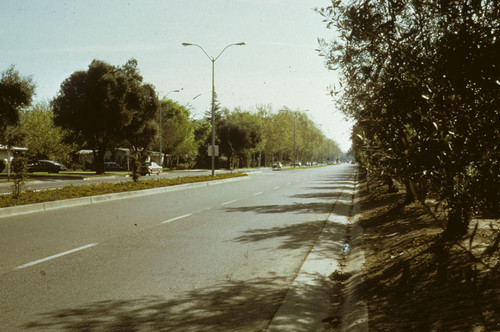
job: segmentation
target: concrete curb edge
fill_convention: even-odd
[[[359,286],[362,281],[362,267],[365,262],[365,256],[361,244],[363,240],[363,229],[359,222],[361,209],[359,203],[359,182],[357,178],[352,212],[351,228],[349,233],[351,245],[351,251],[346,268],[346,272],[352,275],[346,283],[343,296],[344,300],[342,308],[342,323],[340,329],[341,332],[369,332],[368,315],[368,310],[366,302],[360,299],[358,294]]]
[[[215,185],[238,181],[249,179],[249,175],[248,176],[240,177],[218,180],[199,182],[149,189],[116,193],[112,194],[107,194],[62,200],[16,206],[0,208],[0,218],[45,211],[62,208],[88,205],[115,200],[131,198],[157,194],[173,192],[177,191],[204,187],[206,186]]]

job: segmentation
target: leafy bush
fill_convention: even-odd
[[[11,164],[13,175],[12,195],[14,199],[15,198],[19,197],[22,188],[27,178],[28,173],[27,160],[26,158],[17,156],[13,159]]]

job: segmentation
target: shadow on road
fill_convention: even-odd
[[[311,240],[317,238],[325,222],[324,220],[317,220],[319,221],[314,221],[297,224],[268,228],[254,229],[246,231],[241,236],[234,239],[235,242],[244,243],[249,243],[267,240],[277,238],[281,238],[281,244],[277,249],[298,249],[310,244]],[[345,233],[345,224],[335,223],[334,226],[328,229],[328,236],[333,242],[343,238]],[[319,245],[331,246],[331,242],[324,244],[316,244]],[[340,247],[338,251],[340,253]]]
[[[286,295],[289,280],[269,274],[269,277],[251,279],[243,281],[227,279],[209,287],[194,289],[180,294],[159,296],[102,301],[45,313],[23,326],[36,331],[47,329],[54,329],[70,331],[245,331],[259,331],[265,329]],[[293,249],[302,248],[306,245],[311,246],[325,225],[326,220],[318,220],[317,214],[330,214],[334,207],[341,217],[349,216],[350,202],[337,200],[344,186],[353,185],[348,179],[352,178],[352,173],[345,173],[338,177],[331,177],[321,184],[315,183],[314,191],[296,195],[292,198],[309,200],[291,204],[275,204],[226,208],[225,212],[269,214],[285,213],[312,214],[301,222],[273,227],[247,230],[231,241],[243,243],[248,243],[277,238],[283,239],[280,249]],[[333,242],[319,244],[324,251],[340,251],[340,247],[334,247],[332,243],[337,242],[344,236],[346,224],[334,222],[327,235]],[[304,284],[299,293],[292,294],[296,302],[302,302],[313,294],[325,291],[324,284]],[[315,319],[312,315],[314,310],[297,313],[287,318],[291,322],[299,324]],[[344,183],[338,184],[337,179],[346,179]]]
[[[208,288],[198,289],[190,291],[173,299],[168,299],[160,297],[145,297],[134,299],[127,299],[96,302],[76,307],[59,310],[42,314],[36,319],[24,325],[23,328],[35,330],[55,329],[69,331],[136,331],[140,330],[155,331],[255,331],[265,329],[285,295],[286,291],[283,287],[283,280],[274,277],[254,279],[246,282],[230,280]],[[307,296],[313,289],[304,289],[303,293],[296,296]]]
[[[333,202],[327,202],[323,203],[317,202],[312,202],[308,203],[298,203],[279,205],[272,204],[270,205],[261,205],[249,206],[230,208],[225,209],[226,212],[252,212],[262,214],[270,214],[289,213],[310,214],[314,214],[323,213],[327,214],[331,212],[333,206]],[[345,205],[349,205],[342,202],[338,202],[336,206]]]

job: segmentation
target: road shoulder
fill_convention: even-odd
[[[337,201],[324,226],[322,231],[297,275],[282,304],[268,327],[267,331],[309,331],[336,330],[344,319],[338,316],[343,314],[345,318],[346,331],[368,331],[366,304],[357,301],[356,290],[359,283],[359,273],[364,260],[364,255],[360,245],[362,238],[362,229],[356,224],[357,218],[351,214],[359,212],[359,208],[355,194],[357,190],[353,177],[352,185],[347,185]],[[333,294],[343,290],[336,288],[331,276],[337,271],[345,271],[347,267],[352,277],[347,287],[345,306],[343,310],[338,306],[332,305],[332,299],[341,294]],[[349,243],[349,253],[344,252],[345,244]],[[346,255],[351,256],[348,267],[346,261]]]

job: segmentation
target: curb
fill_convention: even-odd
[[[123,192],[111,194],[107,194],[62,200],[31,204],[11,207],[0,208],[0,218],[40,212],[45,211],[69,207],[81,206],[94,204],[116,200],[166,193],[221,184],[249,179],[249,175],[244,177],[240,177],[218,180],[192,183],[135,191]]]
[[[352,207],[352,196],[356,191],[356,187],[352,188],[346,186],[343,192],[335,202],[320,234],[297,274],[281,305],[266,330],[267,332],[290,331],[323,331],[329,328],[329,319],[331,315],[330,294],[331,288],[328,277],[336,270],[340,269],[341,262],[338,256],[343,246],[345,239],[345,230],[350,223],[349,213]],[[352,179],[357,181],[355,174]]]
[[[344,302],[342,307],[340,332],[369,332],[368,315],[368,310],[366,302],[361,299],[358,294],[358,290],[362,280],[362,268],[365,261],[365,256],[361,245],[363,238],[363,229],[359,222],[360,217],[359,192],[359,183],[356,178],[356,185],[353,203],[352,219],[350,225],[352,226],[348,235],[350,237],[351,251],[348,257],[346,269],[346,273],[352,275],[346,283],[343,296]]]

